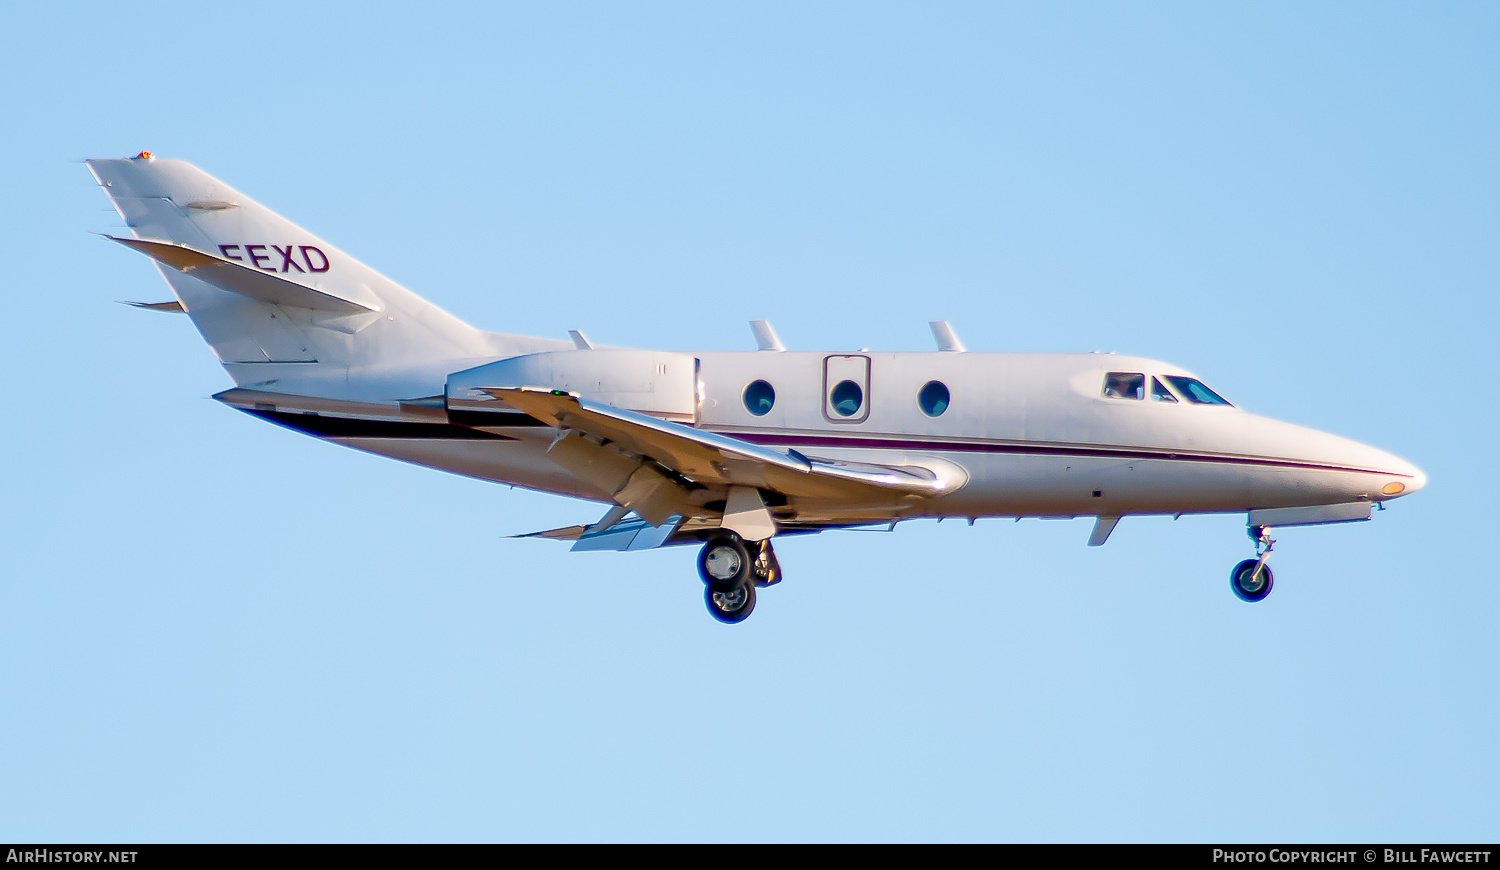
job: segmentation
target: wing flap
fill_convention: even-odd
[[[508,536],[514,538],[537,538],[573,542],[572,551],[638,551],[692,541],[696,538],[676,536],[679,530],[690,529],[695,531],[704,527],[701,522],[687,519],[679,515],[673,515],[666,522],[655,525],[637,516],[626,516],[611,522],[606,522],[616,509],[599,522],[592,525],[578,525],[530,533]]]

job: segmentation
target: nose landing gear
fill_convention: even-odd
[[[698,559],[698,569],[705,586],[705,603],[711,615],[716,619],[727,624],[736,624],[748,618],[755,606],[757,588],[773,585],[782,579],[781,570],[770,541],[746,542],[737,534],[726,532],[711,539],[703,546]]]
[[[1275,542],[1269,535],[1269,526],[1252,525],[1248,528],[1247,532],[1256,545],[1257,558],[1244,560],[1235,566],[1231,573],[1231,587],[1236,596],[1242,600],[1251,603],[1261,601],[1271,593],[1274,583],[1274,576],[1266,562]]]

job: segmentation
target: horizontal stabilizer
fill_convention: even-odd
[[[302,285],[263,271],[181,245],[162,241],[106,236],[110,239],[138,251],[179,272],[187,273],[217,288],[267,303],[341,314],[360,314],[379,310],[378,303],[366,304]]]
[[[134,301],[122,301],[122,304],[126,304],[140,309],[160,312],[165,313],[186,313],[186,310],[179,301],[174,300],[167,302],[150,303]]]

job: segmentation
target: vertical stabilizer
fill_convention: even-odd
[[[465,324],[318,237],[188,163],[142,156],[136,158],[89,160],[88,165],[136,237],[119,241],[151,257],[198,329],[239,386],[285,378],[343,381],[351,371],[399,368],[428,361],[483,357],[495,352],[489,335]]]

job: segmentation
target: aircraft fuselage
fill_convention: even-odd
[[[1414,491],[1426,482],[1420,469],[1391,454],[1346,438],[1248,413],[1230,405],[1195,403],[1165,378],[1193,376],[1178,366],[1143,358],[1110,354],[711,352],[675,354],[605,349],[552,351],[534,355],[559,361],[551,384],[604,402],[661,416],[750,442],[835,459],[895,465],[941,462],[957,470],[965,482],[949,494],[919,501],[901,498],[855,506],[804,500],[776,508],[780,518],[816,523],[912,517],[1061,516],[1241,512],[1257,509],[1383,500]],[[607,502],[610,496],[546,460],[554,432],[519,414],[514,426],[453,413],[442,420],[461,419],[503,439],[469,440],[461,427],[434,429],[429,437],[396,437],[376,426],[312,432],[352,447],[475,477]],[[1105,379],[1110,372],[1134,374],[1166,386],[1170,398],[1105,396]],[[390,403],[347,404],[352,418],[436,422],[433,411]],[[441,394],[443,385],[419,379],[395,388],[405,378],[383,371],[384,386],[415,394]],[[673,378],[686,376],[685,399],[668,410],[651,407]],[[844,379],[855,382],[860,396],[852,413],[842,415],[831,394]],[[752,413],[745,392],[757,381],[771,386],[773,398],[764,413]],[[933,382],[942,386],[948,399],[936,415],[924,411],[918,393]],[[587,361],[589,354],[605,360],[601,375],[585,367],[573,377],[560,369]],[[680,372],[657,372],[655,359],[680,360]],[[341,402],[329,402],[321,416],[337,416]],[[285,396],[282,410],[296,410],[297,400]]]

